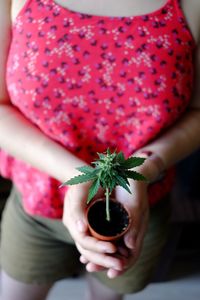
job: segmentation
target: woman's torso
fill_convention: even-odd
[[[103,16],[83,13],[79,14],[71,7],[64,7],[52,0],[34,0],[26,2],[25,10],[20,11],[13,28],[13,39],[8,63],[7,82],[12,101],[31,121],[37,125],[48,135],[61,143],[73,152],[77,149],[82,154],[82,158],[88,161],[91,156],[86,157],[91,144],[95,145],[90,152],[103,151],[105,147],[118,148],[129,155],[154,137],[161,131],[171,124],[186,107],[188,103],[192,87],[192,64],[193,56],[192,49],[194,42],[191,32],[187,27],[187,23],[182,11],[178,7],[178,0],[159,1],[161,5],[155,10],[155,1],[151,1],[154,5],[154,10],[149,8],[150,13],[134,16],[124,10],[124,15],[129,14],[123,18]],[[148,0],[142,0],[143,4]]]
[[[178,6],[178,0],[152,1],[152,7],[148,6],[149,10],[127,11],[119,7],[125,18],[97,16],[97,11],[88,9],[81,14],[75,13],[77,6],[68,6],[66,9],[50,0],[36,0],[28,1],[24,10],[20,10],[19,2],[14,0],[13,13],[14,24],[13,31],[13,38],[8,63],[7,82],[12,102],[35,124],[47,135],[61,143],[69,150],[88,162],[95,157],[93,153],[103,151],[106,147],[115,148],[124,151],[127,156],[153,139],[176,120],[188,105],[192,91],[193,77],[193,51],[195,44],[192,35],[198,37],[196,28],[191,21],[192,30],[187,29],[187,23],[182,10]],[[15,178],[27,198],[33,197],[29,201],[35,208],[28,207],[29,211],[56,216],[56,206],[60,209],[58,214],[61,214],[61,197],[58,193],[55,181],[36,170],[15,161],[13,167]],[[31,194],[31,188],[33,183],[37,186],[36,195]],[[109,6],[104,15],[111,16]],[[57,198],[57,202],[52,203],[50,198]],[[47,200],[38,199],[38,193],[42,199],[45,195]],[[23,180],[25,175],[27,188]],[[48,205],[52,205],[52,210],[48,209]],[[94,16],[86,15],[88,11]],[[144,0],[139,3],[146,4]],[[114,11],[117,16],[119,11]]]

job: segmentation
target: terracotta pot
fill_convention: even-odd
[[[109,221],[106,220],[106,203],[105,198],[101,198],[103,199],[98,199],[93,201],[88,207],[86,211],[86,214],[88,222],[88,226],[92,236],[100,240],[107,241],[112,241],[119,240],[128,230],[130,226],[131,222],[131,218],[129,213],[123,205],[119,202],[114,199],[110,199],[110,212],[111,220]]]

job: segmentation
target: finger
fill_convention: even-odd
[[[107,276],[111,279],[116,278],[118,276],[122,275],[124,271],[119,271],[114,269],[110,269],[106,270],[108,269],[102,267],[94,264],[92,263],[88,263],[86,267],[86,270],[89,272],[96,272],[105,271],[107,270]]]
[[[134,215],[131,227],[127,233],[124,237],[124,242],[127,247],[132,250],[134,250],[136,247],[136,243],[139,233],[140,232],[143,225],[144,224],[146,224],[146,217],[144,216],[148,215],[148,209],[144,208],[142,212],[140,209],[138,209],[134,210],[133,213]]]
[[[90,262],[86,265],[86,270],[89,272],[97,272],[106,270],[107,269],[103,267]]]
[[[129,256],[126,261],[126,263],[124,266],[124,271],[134,265],[135,263],[138,259],[140,255],[146,231],[147,231],[149,215],[147,210],[139,231],[137,235],[137,239],[136,240],[135,245],[132,250],[131,248],[129,251]]]
[[[112,243],[110,242],[106,242],[98,240],[95,238],[91,236],[83,235],[82,236],[78,235],[75,233],[76,242],[83,248],[90,251],[100,253],[105,253],[114,254],[117,250],[116,246]]]
[[[108,278],[113,279],[123,274],[124,272],[125,271],[120,271],[113,269],[109,269],[107,272],[107,274]]]
[[[80,258],[80,262],[84,264],[86,264],[86,270],[89,272],[95,272],[107,270],[105,267],[100,266],[93,263],[89,262],[89,260],[84,257],[86,256],[81,255]],[[119,249],[118,250],[116,255],[122,255],[126,257],[126,259],[129,255],[128,254],[128,250],[121,246],[117,248]],[[113,278],[117,276],[122,273],[122,271],[112,270],[114,269],[109,269],[110,278]],[[126,260],[127,262],[129,261],[127,260]]]
[[[86,250],[83,248],[78,244],[77,243],[77,248],[81,254],[82,255],[90,262],[105,268],[112,268],[118,270],[122,270],[123,268],[123,261],[113,256],[107,255]]]
[[[137,238],[138,232],[140,229],[142,218],[142,213],[144,210],[144,205],[143,201],[139,201],[140,196],[138,191],[136,189],[134,192],[134,197],[130,194],[125,191],[120,187],[116,187],[115,191],[116,195],[116,199],[123,204],[125,208],[129,211],[131,220],[131,226],[129,230],[124,237],[124,242],[126,246],[130,249],[132,249],[135,247],[135,243]]]
[[[65,200],[65,207],[63,217],[63,222],[65,226],[69,229],[70,233],[75,241],[79,242],[79,244],[81,240],[83,242],[82,246],[84,247],[84,242],[89,248],[93,249],[92,247],[98,251],[100,251],[103,246],[101,243],[97,244],[97,240],[90,238],[87,235],[88,231],[88,228],[85,216],[85,206],[84,201],[76,200],[81,198],[78,197],[84,197],[84,192],[79,192],[83,189],[74,189],[74,187],[71,187],[66,195]],[[88,238],[89,239],[84,238],[87,236]],[[109,249],[109,244],[108,247]]]
[[[89,262],[82,254],[79,259],[81,263],[86,264]]]
[[[118,246],[117,248],[117,252],[116,253],[126,258],[128,258],[130,253],[130,251],[124,246]]]
[[[84,248],[92,251],[110,253],[114,253],[116,250],[116,246],[109,242],[100,241],[88,235],[88,231],[87,224],[85,216],[85,206],[84,201],[76,201],[80,197],[84,197],[84,193],[83,189],[75,189],[72,187],[67,194],[65,201],[66,207],[64,216],[63,221],[69,230],[74,240],[78,243]]]
[[[127,234],[125,234],[124,238],[124,242],[128,249],[134,250],[135,249],[136,241],[138,233],[138,230],[140,230],[136,228],[132,228]]]
[[[66,194],[64,201],[64,209],[66,206],[66,208],[63,221],[65,223],[66,222],[67,227],[71,225],[69,221],[69,219],[73,221],[74,222],[70,222],[77,228],[74,230],[77,230],[82,233],[87,231],[88,229],[85,213],[86,206],[86,202],[88,190],[88,184],[82,184],[81,187],[74,186],[70,186]]]

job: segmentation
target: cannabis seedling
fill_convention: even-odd
[[[112,153],[107,149],[106,153],[97,153],[99,158],[96,161],[92,162],[94,166],[86,166],[78,167],[77,170],[83,173],[63,183],[63,185],[73,185],[82,183],[92,181],[92,184],[89,190],[87,205],[91,201],[101,187],[105,190],[106,204],[106,217],[107,221],[110,221],[110,217],[109,202],[110,196],[114,188],[118,185],[122,187],[130,193],[131,193],[129,186],[130,186],[128,179],[141,180],[147,180],[142,174],[132,170],[135,167],[142,165],[146,158],[134,157],[130,157],[127,159],[125,159],[123,152],[116,153],[116,151]]]

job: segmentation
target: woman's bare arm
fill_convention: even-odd
[[[11,25],[10,13],[11,9],[11,0],[3,1],[5,0],[0,0],[0,24],[1,28],[0,33],[0,104],[3,103],[8,103],[8,94],[6,89],[5,76],[6,64],[7,58],[7,54],[9,50],[10,39],[11,37],[11,33],[10,29]]]
[[[10,19],[11,4],[11,0],[0,0],[0,80],[0,148],[6,151],[10,154],[28,163],[34,167],[47,173],[62,182],[68,179],[77,172],[75,168],[83,164],[83,162],[67,151],[60,145],[44,135],[37,127],[33,125],[16,109],[11,105],[6,87],[5,78],[7,57],[9,49],[11,34],[11,17]]]
[[[10,14],[10,4],[8,0],[0,0],[0,28],[2,28],[0,32],[0,147],[16,157],[29,163],[33,166],[51,175],[61,181],[65,181],[74,174],[75,167],[83,163],[77,158],[58,144],[47,137],[36,127],[23,117],[23,115],[10,105],[5,83],[5,69],[10,39],[10,29],[11,25]],[[200,93],[198,88],[196,92],[189,110],[174,126],[158,139],[145,147],[159,155],[163,161],[166,168],[172,165],[190,154],[200,146],[200,108],[199,101]],[[199,45],[196,57],[197,74],[200,73],[200,54]],[[149,165],[150,173],[149,177],[152,178],[154,166]],[[199,76],[197,76],[196,86],[199,86]]]
[[[190,105],[184,115],[164,134],[159,137],[138,152],[147,150],[157,154],[161,158],[166,169],[170,167],[186,157],[196,150],[200,147],[200,42],[199,42],[196,53],[195,58],[195,65],[196,69],[195,76],[195,86],[193,96]],[[147,177],[153,180],[159,174],[157,173],[164,170],[157,170],[154,163],[151,163],[151,160],[147,160],[145,166]]]

